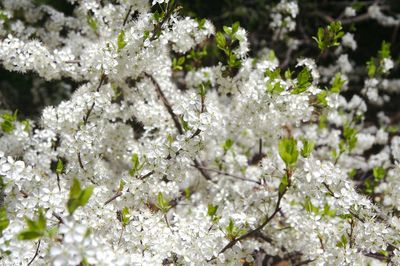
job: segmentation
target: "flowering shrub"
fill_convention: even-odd
[[[381,112],[374,123],[364,120],[370,106],[382,106],[400,91],[399,80],[388,76],[396,66],[389,42],[383,42],[380,50],[365,64],[364,87],[350,98],[340,94],[349,90],[354,66],[347,53],[358,48],[353,36],[338,19],[316,29],[312,45],[321,50],[317,58],[298,57],[292,69],[267,47],[251,58],[247,32],[237,23],[216,29],[209,20],[184,17],[173,0],[70,1],[75,10],[69,17],[43,1],[3,0],[0,16],[0,62],[5,69],[22,73],[33,72],[45,80],[73,80],[77,85],[70,97],[57,105],[45,107],[39,120],[22,120],[14,110],[3,111],[0,120],[0,259],[2,265],[166,265],[254,264],[263,262],[267,265],[282,262],[298,265],[366,265],[374,263],[400,265],[400,185],[400,140],[398,128],[389,125],[391,119]],[[295,29],[299,8],[296,1],[283,0],[272,7],[270,29],[275,32],[274,38],[286,42],[292,52],[300,44],[291,34]],[[387,15],[378,4],[369,4],[366,15],[385,26],[400,26],[399,17]],[[349,6],[343,8],[345,19],[357,18],[356,9]],[[326,66],[319,63],[330,52],[338,58]]]

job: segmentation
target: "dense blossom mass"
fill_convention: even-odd
[[[374,124],[364,122],[364,117],[370,105],[379,107],[390,101],[392,95],[400,92],[400,80],[387,77],[397,64],[391,55],[389,42],[384,42],[365,67],[364,88],[349,98],[341,94],[349,89],[354,64],[349,53],[358,48],[353,32],[347,32],[339,21],[332,21],[324,27],[316,28],[313,43],[322,52],[319,58],[298,58],[292,68],[284,67],[273,50],[266,48],[251,56],[247,31],[237,23],[218,29],[209,20],[184,17],[173,0],[68,1],[74,5],[73,15],[67,15],[50,6],[27,0],[2,0],[0,14],[0,63],[8,72],[33,73],[46,80],[73,80],[77,86],[69,98],[54,106],[46,106],[38,120],[21,120],[15,110],[3,110],[0,119],[0,265],[255,265],[262,255],[266,264],[279,257],[282,261],[315,265],[400,265],[400,138],[398,129],[387,126],[391,119],[380,111]],[[271,8],[270,30],[293,51],[302,43],[290,34],[295,30],[299,7],[297,1],[283,0]],[[384,27],[400,26],[400,18],[386,14],[377,3],[368,6],[366,15]],[[319,60],[328,49],[336,54],[336,60],[327,65],[320,65]],[[211,44],[220,57],[217,63],[204,63]],[[348,20],[360,15],[350,6],[343,6],[343,19]],[[361,172],[369,178],[362,187],[352,178]]]

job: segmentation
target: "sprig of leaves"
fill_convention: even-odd
[[[82,207],[86,205],[88,202],[92,194],[93,190],[93,186],[90,186],[84,189],[81,188],[81,184],[77,178],[74,178],[70,189],[69,199],[67,203],[67,208],[70,215],[74,215],[73,214],[78,207]]]
[[[326,28],[320,27],[318,29],[317,36],[312,38],[317,42],[318,47],[321,51],[321,53],[325,51],[327,49],[331,47],[339,46],[340,45],[339,40],[344,36],[344,32],[342,30],[342,25],[340,21],[333,21],[335,22],[331,22]]]

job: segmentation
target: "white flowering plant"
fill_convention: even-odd
[[[0,261],[2,265],[338,265],[400,265],[400,144],[399,127],[383,112],[378,112],[371,123],[369,110],[383,107],[400,93],[400,81],[390,74],[399,68],[388,41],[383,41],[379,50],[361,67],[351,60],[350,52],[358,48],[349,26],[365,19],[375,20],[385,27],[400,27],[400,17],[385,13],[385,9],[377,0],[360,9],[355,6],[343,6],[343,14],[336,19],[319,14],[327,20],[306,40],[319,52],[314,56],[291,57],[306,41],[296,38],[296,18],[302,13],[298,1],[284,0],[269,5],[271,38],[287,46],[286,54],[280,56],[266,45],[258,51],[250,51],[250,35],[238,22],[218,28],[208,19],[186,17],[175,0],[68,1],[73,10],[66,15],[48,1],[24,0],[3,0],[0,4],[0,64],[6,71],[35,76],[34,90],[39,92],[45,81],[62,83],[70,93],[56,104],[45,106],[37,119],[24,118],[15,110],[3,108],[0,117]],[[362,80],[362,88],[350,94],[356,76]]]

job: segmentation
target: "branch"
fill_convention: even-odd
[[[198,166],[194,165],[194,167],[203,169],[204,170],[211,172],[214,172],[218,174],[227,176],[244,181],[256,183],[256,184],[261,185],[261,182],[254,180],[245,178],[245,177],[240,176],[221,171],[217,169],[207,168],[202,166]]]
[[[122,191],[119,191],[116,193],[109,199],[104,203],[104,206],[108,204],[119,197],[123,194]]]
[[[151,80],[151,81],[155,87],[157,94],[161,99],[165,107],[173,120],[176,128],[178,130],[179,134],[183,134],[183,130],[178,117],[173,111],[172,107],[168,100],[161,89],[160,85],[158,83],[153,76],[147,73],[144,73],[145,76]]]
[[[127,13],[125,17],[123,22],[123,26],[125,26],[130,14],[132,9],[132,5],[130,5]]]
[[[275,208],[274,212],[271,215],[267,216],[265,221],[260,225],[254,229],[239,237],[229,242],[219,253],[219,254],[223,253],[228,249],[234,246],[237,242],[245,239],[261,231],[276,215],[280,210],[280,205],[281,201],[287,190],[286,188],[283,192],[278,194],[278,199]],[[212,258],[215,259],[215,258],[216,257]]]
[[[37,248],[33,258],[28,262],[27,266],[31,265],[35,259],[38,255],[41,242],[41,239],[39,239],[37,246]]]

